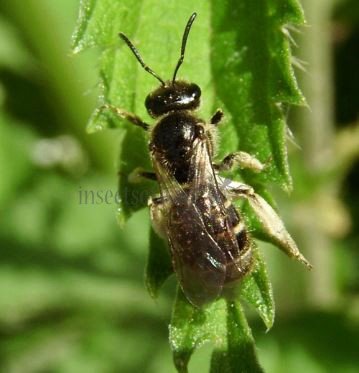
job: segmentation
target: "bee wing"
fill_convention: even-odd
[[[192,198],[197,201],[201,196],[205,195],[212,203],[212,208],[215,208],[217,218],[222,219],[224,225],[222,229],[221,235],[227,237],[222,248],[227,253],[227,263],[231,262],[240,274],[242,271],[236,260],[241,254],[236,236],[228,219],[228,212],[225,206],[226,198],[222,192],[212,165],[212,161],[206,141],[199,141],[194,152],[192,165],[194,177],[193,180],[194,184],[192,188]],[[207,230],[212,237],[216,237],[216,229],[215,224],[207,224]]]
[[[213,169],[211,156],[210,156],[206,142],[202,140],[198,140],[197,144],[195,145],[190,169],[193,175],[192,196],[193,200],[197,200],[205,195],[218,205],[218,211],[224,218],[226,215],[226,209],[224,205],[225,198],[219,187],[216,176]]]
[[[155,171],[159,184],[161,195],[164,200],[169,202],[173,204],[180,198],[186,198],[187,194],[182,186],[175,178],[171,173],[169,169],[160,160],[156,160],[153,164]]]
[[[194,185],[183,187],[160,162],[155,162],[154,167],[158,176],[162,197],[169,201],[170,209],[167,219],[167,235],[171,249],[173,266],[179,280],[180,285],[188,300],[195,305],[200,307],[204,304],[214,300],[221,294],[226,275],[226,267],[227,261],[226,256],[206,227],[200,208],[196,205],[194,195]],[[194,150],[193,161],[190,168],[194,171],[201,166],[197,162],[196,150]]]
[[[189,206],[186,212],[181,205],[181,213],[185,213],[186,222],[183,221],[181,227],[177,226],[173,226],[169,230],[168,234],[174,268],[179,280],[180,285],[184,293],[189,301],[196,306],[200,307],[205,304],[215,300],[221,294],[226,275],[226,257],[218,245],[208,233],[193,207]]]

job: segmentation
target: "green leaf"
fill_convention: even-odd
[[[187,366],[190,358],[194,350],[200,347],[205,343],[210,342],[221,345],[226,344],[226,327],[225,323],[226,315],[226,310],[225,301],[221,299],[202,309],[197,308],[190,304],[184,296],[181,289],[178,287],[177,295],[173,309],[173,312],[169,330],[170,334],[170,342],[173,353],[174,363],[179,373],[187,372]]]
[[[250,275],[243,279],[240,289],[240,297],[246,301],[256,309],[268,330],[273,326],[275,311],[273,295],[271,284],[269,280],[264,260],[260,252],[253,243],[253,247],[252,247],[255,259],[254,266]]]
[[[230,113],[236,130],[240,149],[256,156],[263,162],[271,160],[270,167],[260,174],[253,175],[249,172],[243,172],[246,181],[253,184],[264,184],[270,181],[278,182],[287,189],[291,189],[291,179],[289,173],[285,140],[286,126],[282,108],[284,104],[303,105],[305,101],[297,86],[291,65],[291,55],[289,41],[287,36],[286,23],[290,22],[299,24],[303,23],[303,14],[297,1],[281,1],[247,0],[240,3],[230,2],[224,4],[218,0],[212,0],[212,6],[216,11],[212,13],[212,54],[211,58],[215,89],[219,99],[223,102]]]
[[[200,347],[204,344],[210,342],[214,345],[214,350],[211,363],[211,373],[223,372],[227,373],[242,372],[263,372],[256,357],[254,341],[251,331],[239,302],[227,301],[221,299],[202,309],[196,308],[187,301],[180,289],[177,294],[170,326],[170,341],[173,352],[174,362],[178,372],[183,373],[188,372],[188,362],[194,350]]]
[[[81,4],[80,18],[73,40],[74,51],[78,52],[88,47],[97,46],[103,49],[100,64],[101,89],[101,104],[108,103],[139,115],[143,120],[153,123],[146,112],[143,103],[146,95],[158,86],[157,82],[142,69],[129,50],[116,36],[121,30],[134,42],[145,62],[165,80],[171,76],[178,57],[184,25],[194,9],[198,14],[189,38],[184,64],[179,73],[180,78],[195,81],[202,89],[203,102],[199,115],[207,120],[218,106],[223,108],[226,118],[220,129],[221,140],[217,155],[223,157],[231,151],[240,150],[253,154],[268,167],[258,175],[245,170],[241,174],[247,183],[256,187],[256,191],[263,191],[268,183],[275,182],[287,189],[291,189],[291,179],[287,160],[285,111],[288,105],[304,105],[305,101],[297,85],[292,68],[288,24],[302,24],[304,20],[302,9],[296,0],[245,0],[241,2],[213,0],[196,4],[196,10],[189,1],[182,2],[180,8],[175,1],[145,1],[83,0]],[[189,359],[194,350],[210,340],[215,346],[212,362],[212,373],[224,368],[230,371],[262,371],[256,359],[253,338],[240,306],[237,302],[226,303],[222,298],[203,309],[192,307],[179,289],[174,307],[170,329],[170,339],[178,372],[186,372]],[[96,112],[89,124],[89,131],[93,132],[106,128],[118,128],[123,134],[119,164],[121,207],[120,219],[125,220],[135,211],[146,205],[147,198],[156,188],[156,183],[130,184],[127,177],[137,166],[149,170],[151,166],[147,147],[148,138],[143,131],[108,113]],[[274,317],[274,303],[265,265],[259,253],[254,249],[256,262],[252,273],[243,280],[238,292],[242,298],[255,307],[268,329],[272,326]],[[151,230],[150,249],[146,273],[146,283],[151,295],[155,296],[170,272],[170,261],[163,243]],[[255,233],[260,236],[262,232],[257,223]]]
[[[129,182],[129,176],[134,170],[140,166],[145,170],[151,170],[151,166],[146,144],[146,140],[141,132],[143,129],[133,126],[127,128],[127,129],[121,144],[118,165],[119,185],[118,185],[120,197],[118,219],[120,222],[125,221],[130,217],[132,213],[146,206],[150,196],[159,192],[158,186],[155,182],[146,180],[136,183]]]
[[[256,354],[255,345],[253,337],[242,308],[239,302],[235,302],[227,301],[227,346],[223,348],[216,348],[212,354],[211,367],[210,373],[261,373],[263,370],[258,361]]]
[[[159,237],[151,226],[150,231],[150,239],[149,252],[147,262],[146,270],[145,281],[149,294],[154,298],[158,297],[158,291],[165,281],[173,272],[172,266],[168,250],[164,240]]]

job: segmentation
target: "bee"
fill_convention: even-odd
[[[160,86],[146,97],[145,106],[151,117],[157,120],[154,126],[149,125],[136,115],[105,103],[98,111],[108,110],[149,132],[149,150],[155,172],[148,172],[138,169],[130,176],[133,181],[139,177],[155,180],[159,183],[160,195],[149,199],[149,203],[152,223],[156,232],[168,242],[174,270],[185,295],[192,304],[199,307],[213,301],[224,294],[226,288],[231,288],[250,272],[253,265],[253,241],[241,215],[231,202],[239,197],[246,199],[261,222],[264,230],[289,256],[296,258],[310,268],[310,264],[302,255],[277,214],[269,204],[248,185],[221,177],[220,173],[237,166],[259,172],[263,170],[265,166],[253,156],[241,151],[229,154],[219,163],[213,163],[216,147],[216,131],[223,117],[223,111],[218,109],[209,121],[201,120],[195,112],[200,107],[201,89],[197,84],[177,79],[177,74],[183,62],[189,33],[197,13],[193,13],[187,23],[183,34],[180,55],[171,80],[165,81],[144,63],[138,51],[125,34],[119,34],[143,68],[160,82]]]

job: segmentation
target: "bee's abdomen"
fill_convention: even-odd
[[[232,231],[235,235],[237,239],[238,245],[240,251],[245,250],[248,243],[248,235],[246,227],[238,212],[232,204],[228,204],[230,205],[227,208],[227,214],[230,226]]]
[[[250,270],[252,263],[252,254],[250,237],[244,222],[235,207],[222,195],[220,200],[213,200],[204,195],[196,200],[196,204],[202,212],[205,225],[212,236],[222,250],[226,257],[227,266],[225,283],[229,283],[234,282],[244,276]]]
[[[232,260],[228,260],[225,283],[229,284],[233,283],[237,281],[250,271],[252,264],[252,254],[250,237],[244,222],[234,206],[227,202],[227,206],[229,204],[227,210],[228,222],[231,227],[231,229],[235,236],[238,244],[238,251],[234,250],[227,255],[232,255]]]

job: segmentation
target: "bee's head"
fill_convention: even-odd
[[[193,110],[199,106],[200,100],[201,90],[196,84],[178,80],[176,80],[177,73],[184,60],[185,49],[189,32],[193,22],[197,14],[193,13],[189,19],[185,28],[182,40],[181,53],[175,69],[172,80],[166,82],[161,78],[147,65],[143,61],[139,53],[127,36],[122,33],[118,34],[127,44],[143,68],[161,82],[161,86],[147,96],[145,103],[147,110],[152,117],[157,117],[167,113],[173,110]]]
[[[155,118],[174,110],[193,110],[199,107],[200,101],[201,91],[198,85],[182,81],[171,81],[161,86],[147,96],[145,104],[147,110],[150,115]]]

